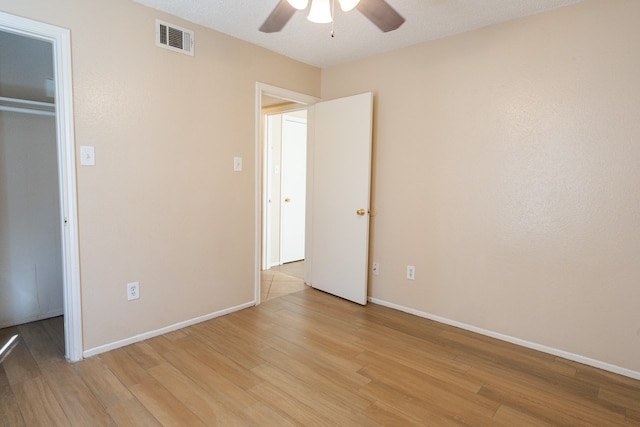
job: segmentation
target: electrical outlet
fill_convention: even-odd
[[[407,267],[407,274],[406,272],[407,279],[411,280],[415,280],[416,270],[415,271],[415,266],[409,265]]]
[[[134,300],[139,299],[140,295],[139,290],[139,282],[132,282],[127,284],[127,299],[130,300]]]
[[[378,276],[380,272],[379,262],[373,262],[372,269],[373,272],[375,276]]]

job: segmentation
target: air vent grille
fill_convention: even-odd
[[[175,25],[158,20],[156,20],[156,45],[163,48],[190,55],[193,55],[194,49],[194,35],[193,31],[185,29]]]

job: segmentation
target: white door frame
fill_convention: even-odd
[[[80,284],[76,181],[75,166],[75,147],[74,134],[70,30],[0,12],[0,30],[52,43],[54,72],[57,145],[60,194],[63,274],[65,349],[65,357],[70,361],[78,361],[82,359],[82,338]]]
[[[255,243],[254,270],[254,278],[255,292],[254,297],[256,305],[260,304],[260,287],[261,257],[261,245],[263,233],[263,227],[262,216],[264,207],[262,201],[262,175],[263,171],[262,162],[262,96],[267,95],[289,101],[311,106],[320,100],[315,97],[270,85],[256,81],[255,106],[255,186],[254,190],[255,194],[255,232],[254,239]],[[305,260],[305,282],[307,279],[307,273],[310,269],[311,264],[310,260]],[[307,187],[307,201],[312,197],[309,191],[310,181],[308,178]],[[308,143],[307,153],[312,152],[311,148],[313,143],[310,137]],[[308,114],[308,130],[312,125],[312,119]],[[306,228],[309,230],[310,222],[308,215]],[[309,160],[306,175],[310,176]]]

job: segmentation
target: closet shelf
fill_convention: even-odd
[[[31,114],[55,116],[55,104],[51,103],[4,97],[0,97],[0,111],[6,111]]]

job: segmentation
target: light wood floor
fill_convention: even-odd
[[[261,272],[261,300],[262,302],[308,288],[304,281],[304,261],[298,261],[273,267],[267,270]]]
[[[12,426],[104,425],[247,426],[337,426],[562,425],[640,425],[640,382],[372,304],[362,307],[309,288],[251,308],[72,364],[63,361],[60,334],[61,318],[0,330],[0,341],[17,332],[21,340],[0,366],[0,424]]]

